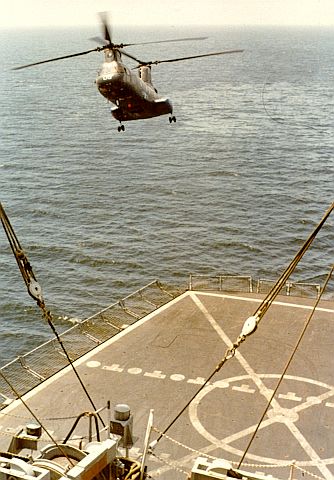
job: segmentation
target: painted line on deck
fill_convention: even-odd
[[[189,291],[189,293],[197,294],[195,295],[200,296],[212,296],[219,297],[236,300],[244,301],[252,303],[261,303],[264,299],[258,299],[249,297],[245,297],[237,295],[221,294],[218,293]],[[271,304],[295,308],[310,310],[313,310],[313,306],[304,305],[293,303],[287,302],[275,301]],[[334,309],[318,307],[314,310],[316,311],[328,313],[334,313]]]
[[[327,479],[331,473],[320,457],[301,432],[296,426],[292,418],[284,418],[284,423],[301,447],[308,456],[316,465],[319,470]],[[191,298],[217,333],[228,348],[232,347],[232,342],[211,314],[199,299],[196,293],[192,292]],[[271,396],[271,392],[264,384],[261,379],[254,371],[239,351],[235,351],[235,357],[254,382],[261,394],[269,401]],[[194,427],[203,433],[203,428],[196,414],[196,406],[201,396],[208,389],[204,389],[190,406],[189,411],[189,416]],[[288,409],[282,409],[275,398],[270,402],[273,408],[274,414],[271,418],[264,420],[259,429],[281,420],[276,420],[280,417],[279,412]],[[255,430],[256,424],[223,440],[224,448],[228,449],[232,447],[228,443],[249,434]],[[205,433],[210,437],[210,441],[218,441],[212,435],[207,432]],[[331,397],[331,391],[326,394]],[[216,387],[212,386],[208,387],[210,389]],[[289,411],[293,414],[293,408]],[[276,416],[275,411],[279,413]]]
[[[267,402],[269,401],[272,395],[272,391],[268,389],[246,360],[241,353],[237,350],[235,353],[235,357],[249,376],[253,381],[257,387],[260,394],[264,396]],[[192,293],[191,297],[195,304],[203,314],[206,319],[210,324],[227,347],[231,348],[233,344],[231,340],[217,322],[197,296],[197,294]],[[276,399],[273,399],[272,402],[273,407],[280,408],[280,406]]]

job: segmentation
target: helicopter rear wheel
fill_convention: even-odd
[[[125,131],[125,129],[124,125],[120,125],[119,127],[118,125],[118,132]]]
[[[169,119],[169,120],[170,125],[173,121],[175,124],[176,120],[176,117],[174,116],[170,116]]]

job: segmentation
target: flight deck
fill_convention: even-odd
[[[142,455],[146,428],[150,411],[153,410],[153,428],[150,441],[160,438],[148,460],[148,474],[153,478],[185,479],[198,455],[209,459],[224,458],[236,468],[248,449],[240,468],[253,472],[269,474],[276,478],[288,478],[293,467],[293,478],[303,478],[309,474],[329,480],[334,474],[334,389],[332,347],[332,335],[334,328],[334,301],[321,301],[314,312],[314,299],[279,295],[256,331],[244,341],[233,356],[205,383],[240,333],[245,320],[252,315],[264,297],[264,293],[187,290],[159,307],[130,324],[112,325],[118,332],[75,360],[74,365],[96,407],[103,407],[110,401],[111,405],[128,404],[133,418],[133,446],[128,453],[135,459]],[[22,397],[27,406],[0,391],[5,400],[1,411],[0,434],[1,451],[7,450],[12,435],[32,421],[32,411],[46,430],[59,441],[65,438],[78,415],[83,412],[92,411],[92,406],[71,367],[65,367],[45,380],[36,378],[36,384]],[[83,421],[73,433],[79,444],[88,429]],[[310,315],[311,319],[294,355],[297,342]],[[198,390],[200,391],[184,412],[179,414]],[[51,443],[44,432],[39,443]],[[40,355],[40,363],[46,365],[51,360]],[[100,415],[107,425],[107,411],[103,410]],[[173,422],[166,434],[160,435]],[[254,439],[249,443],[256,428]],[[72,342],[65,342],[69,348]]]

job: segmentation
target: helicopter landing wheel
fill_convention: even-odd
[[[124,125],[120,125],[119,127],[118,125],[118,132],[125,131],[125,129]]]
[[[170,116],[169,119],[169,120],[170,125],[173,121],[175,124],[176,120],[176,117],[174,116]]]

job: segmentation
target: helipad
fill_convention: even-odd
[[[103,407],[109,399],[112,405],[123,403],[129,404],[133,415],[135,444],[130,454],[137,458],[142,451],[146,426],[150,409],[154,409],[154,432],[151,439],[157,438],[201,387],[239,334],[246,318],[252,315],[263,296],[251,293],[247,294],[187,291],[136,322],[75,361],[76,368],[96,406]],[[199,393],[190,405],[158,443],[150,460],[148,472],[153,478],[184,478],[184,472],[191,469],[194,458],[207,455],[226,459],[237,466],[259,422],[295,346],[305,322],[312,311],[314,300],[280,296],[271,308],[255,333],[246,339],[235,354]],[[330,479],[334,473],[334,385],[332,351],[332,334],[334,327],[334,302],[321,302],[312,318],[310,325],[262,422],[243,462],[242,468],[272,475],[279,478],[288,478],[291,464],[295,461],[297,468],[295,478],[301,478],[302,470],[322,478]],[[66,367],[25,394],[24,399],[28,406],[58,440],[66,436],[76,416],[92,407],[71,368]],[[8,448],[11,433],[31,420],[31,413],[17,400],[1,411],[0,441],[2,451]],[[75,433],[78,437],[85,434],[87,425],[81,425]]]

